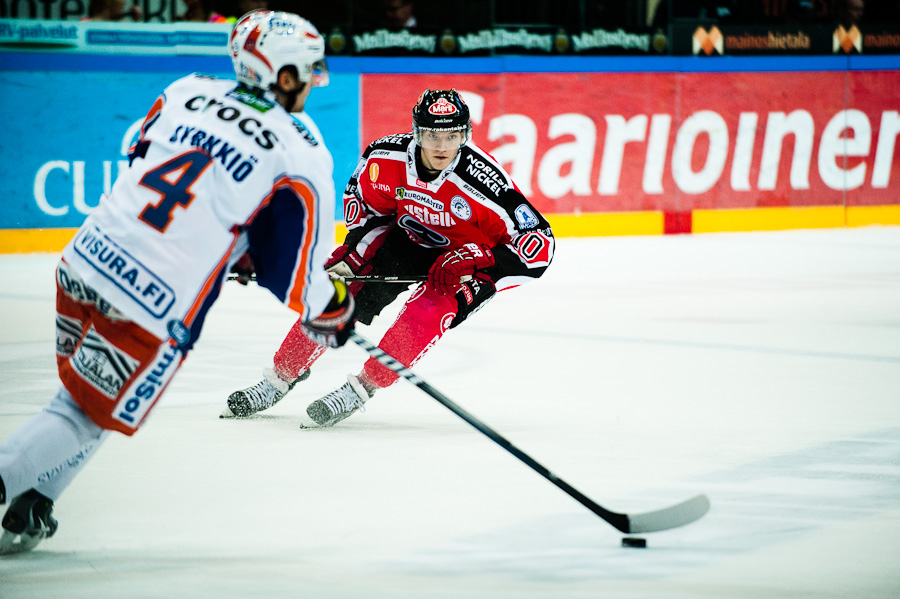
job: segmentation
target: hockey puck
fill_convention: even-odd
[[[646,548],[646,539],[642,538],[632,537],[624,537],[621,543],[623,547]]]

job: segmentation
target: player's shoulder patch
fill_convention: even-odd
[[[540,223],[538,218],[530,206],[526,203],[521,203],[515,208],[514,213],[517,221],[522,229],[531,229],[537,227]]]

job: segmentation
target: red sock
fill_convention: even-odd
[[[301,321],[298,319],[283,341],[273,360],[274,365],[273,369],[279,377],[287,381],[292,381],[298,377],[300,373],[306,370],[324,353],[327,348],[319,345],[309,339],[302,331],[300,325]]]
[[[457,314],[457,304],[454,298],[443,295],[428,287],[424,287],[414,292],[395,321],[379,343],[379,347],[408,367],[412,366],[442,337]],[[397,380],[398,376],[373,358],[369,358],[364,365],[361,377],[366,383],[379,388],[387,387]]]

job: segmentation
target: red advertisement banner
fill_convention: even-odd
[[[616,73],[420,75],[362,75],[362,136],[364,145],[384,135],[411,130],[411,109],[422,90],[453,87],[463,94],[472,110],[475,142],[499,160],[538,208],[547,213],[659,211],[670,213],[706,209],[900,204],[900,163],[897,139],[900,132],[900,75],[895,71],[858,72],[740,73]]]

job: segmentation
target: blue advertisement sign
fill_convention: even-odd
[[[103,193],[108,192],[119,171],[128,167],[126,153],[144,117],[156,98],[169,83],[196,70],[190,58],[184,56],[184,72],[156,72],[29,70],[0,72],[0,111],[6,116],[4,132],[0,140],[0,180],[4,181],[5,196],[0,204],[0,229],[66,228],[79,226]],[[317,124],[334,158],[336,192],[339,196],[355,165],[360,149],[359,130],[359,74],[332,74],[329,87],[313,89],[306,110]],[[205,73],[233,79],[229,60],[223,57],[221,71]],[[91,58],[108,65],[109,57]]]
[[[220,24],[191,22],[161,23],[136,23],[108,21],[88,21],[9,19],[0,19],[0,48],[25,52],[50,52],[176,55],[199,55],[222,56],[227,46],[232,24]]]

